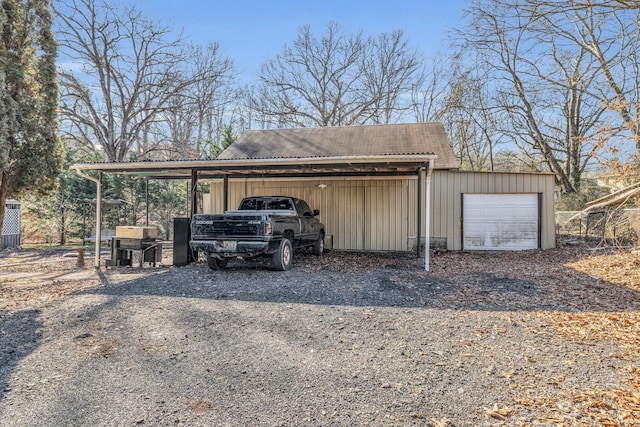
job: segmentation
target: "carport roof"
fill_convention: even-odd
[[[357,156],[274,159],[193,160],[189,161],[161,161],[75,164],[74,168],[81,171],[94,170],[108,173],[129,174],[157,179],[190,179],[195,173],[199,179],[232,178],[291,177],[340,176],[372,176],[415,175],[419,169],[427,167],[429,162],[437,159],[435,154],[406,156]]]
[[[111,173],[130,174],[159,179],[189,179],[196,173],[198,179],[267,177],[365,176],[415,175],[419,169],[426,167],[431,160],[434,169],[450,169],[458,166],[442,123],[415,123],[409,124],[265,130],[245,132],[215,160],[183,160],[105,163],[87,163],[73,165],[78,170],[93,170]]]

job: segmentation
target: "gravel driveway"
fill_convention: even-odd
[[[543,314],[640,310],[638,292],[567,268],[562,260],[580,255],[576,252],[556,250],[508,254],[435,254],[431,273],[423,270],[421,261],[403,254],[328,254],[320,258],[305,254],[297,255],[292,271],[276,272],[263,263],[230,263],[229,268],[215,272],[200,264],[179,268],[125,268],[96,271],[75,267],[74,260],[55,254],[32,265],[21,261],[0,263],[0,426],[133,426],[137,425],[268,426],[511,425],[590,424],[588,413],[575,407],[575,395],[592,391],[624,388],[622,370],[639,363],[615,343],[607,340],[566,339]],[[634,420],[623,420],[622,425],[636,425]]]

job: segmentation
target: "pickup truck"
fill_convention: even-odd
[[[271,256],[273,266],[277,270],[288,270],[292,263],[293,251],[305,247],[311,247],[314,255],[321,255],[324,250],[325,227],[317,217],[320,213],[317,209],[312,211],[306,202],[298,198],[279,196],[269,196],[267,197],[249,197],[242,200],[237,210],[226,211],[222,214],[194,214],[191,221],[191,234],[190,245],[193,251],[206,254],[208,266],[212,269],[224,268],[231,258],[248,259],[259,256]]]

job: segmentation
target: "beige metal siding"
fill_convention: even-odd
[[[369,250],[381,250],[403,251],[407,250],[409,211],[408,213],[409,188],[407,180],[386,180],[366,181],[367,185],[365,195],[365,212],[370,213],[365,219],[365,247]]]
[[[312,209],[320,209],[320,219],[327,227],[326,234],[333,236],[333,248],[346,250],[405,251],[415,249],[418,216],[417,201],[418,177],[400,177],[380,179],[353,178],[299,179],[233,179],[229,181],[229,208],[234,209],[243,197],[263,195],[288,195],[306,200]],[[539,193],[543,194],[541,209],[541,248],[555,248],[555,236],[553,194],[553,175],[547,174],[469,172],[443,171],[435,170],[432,175],[431,190],[430,243],[445,242],[448,250],[460,250],[462,246],[462,193]],[[211,181],[211,195],[205,208],[207,212],[223,212],[223,180]],[[422,242],[424,242],[425,221],[424,208],[420,214]],[[423,182],[421,201],[425,203],[425,186]]]
[[[223,180],[214,180],[208,181],[210,188],[210,193],[203,195],[203,213],[221,213],[223,210],[223,189],[224,187]]]
[[[449,250],[462,250],[462,194],[477,193],[542,193],[541,218],[541,246],[546,249],[555,247],[554,207],[553,202],[553,175],[549,174],[470,172],[444,171],[434,171],[431,191],[432,199],[431,236],[432,240],[446,239],[446,245]]]
[[[364,202],[364,187],[361,181],[344,180],[346,181],[334,181],[328,184],[327,190],[331,194],[332,206],[332,211],[327,219],[327,234],[333,236],[333,240],[334,248],[339,249],[361,250],[365,249],[364,234],[365,221]]]
[[[247,179],[229,181],[229,209],[235,208],[243,197],[266,195],[284,195],[301,198],[308,202],[311,208],[321,210],[319,218],[326,226],[326,234],[333,237],[333,248],[345,250],[403,251],[409,250],[408,237],[409,201],[416,195],[408,193],[410,187],[406,179],[327,178],[323,179],[267,179],[263,180]],[[209,212],[222,212],[222,200],[223,186],[222,181],[212,181],[211,186],[211,196],[207,208]]]

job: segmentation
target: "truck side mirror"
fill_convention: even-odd
[[[313,215],[314,217],[320,215],[320,211],[318,209],[314,209],[313,211]]]

